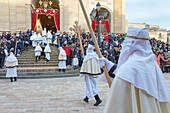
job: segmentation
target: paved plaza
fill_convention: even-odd
[[[20,79],[16,82],[11,83],[8,79],[0,79],[0,113],[32,113],[102,113],[104,108],[109,90],[108,86],[107,84],[100,81],[99,82],[99,94],[101,98],[103,101],[103,103],[97,107],[93,106],[95,102],[94,98],[91,98],[89,103],[86,103],[81,100],[84,98],[85,90],[85,85],[84,78],[75,77],[72,77],[68,78],[62,78],[40,79]],[[170,88],[170,74],[165,74],[165,76],[169,86]]]

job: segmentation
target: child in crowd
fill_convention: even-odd
[[[78,63],[79,65],[77,55],[75,55],[73,59],[73,65],[75,70],[78,70]]]

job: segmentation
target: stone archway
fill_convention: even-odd
[[[57,31],[54,20],[54,17],[50,15],[45,15],[43,14],[41,15],[42,14],[38,15],[38,20],[39,20],[42,27],[43,28],[47,28],[47,30],[51,30],[56,32]],[[35,9],[57,9],[58,10],[59,20],[60,18],[60,13],[59,0],[51,0],[52,3],[51,8],[49,4],[48,4],[47,8],[43,8],[45,7],[43,3],[40,7],[40,0],[31,0],[31,3]],[[42,2],[46,1],[50,1],[48,0],[41,0]]]
[[[108,9],[101,6],[101,8],[99,14],[100,14],[106,9],[108,12],[108,16],[104,19],[107,20],[109,21],[109,25],[110,31],[111,33],[111,24],[112,22],[111,17],[111,13]],[[106,30],[105,25],[100,24],[100,32],[104,32],[102,33],[106,32]],[[98,31],[98,25],[96,25],[95,33],[99,32]]]

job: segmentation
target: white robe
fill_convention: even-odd
[[[66,61],[59,61],[59,69],[66,69]]]
[[[7,68],[6,76],[7,78],[10,77],[17,77],[17,67],[13,67],[15,68]]]
[[[52,43],[52,39],[48,38],[47,39],[47,44],[51,44]]]
[[[50,53],[49,52],[47,53],[46,51],[45,55],[47,60],[50,60]]]
[[[10,56],[8,56],[6,60],[5,65],[7,68],[6,77],[17,77],[17,70],[16,66],[18,66],[18,60],[17,59],[11,51]]]
[[[98,77],[94,78],[93,76],[89,76],[87,73],[85,76],[86,87],[86,91],[85,96],[87,96],[89,98],[93,97],[98,94]]]
[[[43,36],[43,38],[42,45],[47,44],[47,41],[46,36]]]
[[[35,54],[35,56],[41,56],[41,52],[40,51],[36,51]]]
[[[32,42],[32,46],[35,47],[39,44],[36,43],[38,42],[34,40]]]

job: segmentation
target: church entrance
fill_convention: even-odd
[[[38,18],[40,21],[42,28],[46,28],[47,30],[51,30],[55,32],[57,31],[57,27],[55,26],[54,17],[55,16],[49,15],[40,14],[38,17]]]
[[[51,30],[55,32],[58,30],[60,30],[59,15],[59,0],[31,0],[32,6],[33,6],[32,13],[33,11],[32,16],[32,30],[34,31],[38,28],[40,28],[42,32],[44,28],[47,28],[47,30]]]

